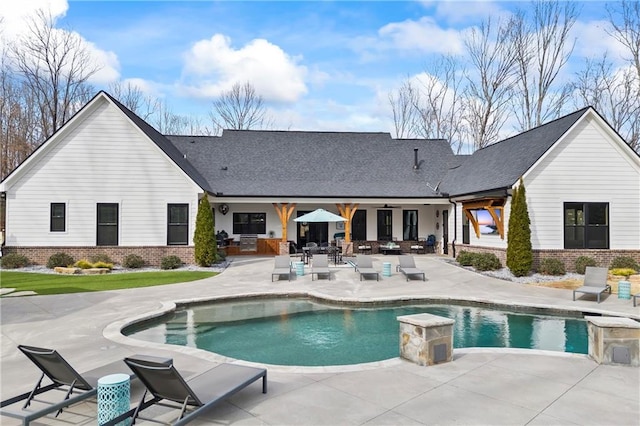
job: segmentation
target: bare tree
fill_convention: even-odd
[[[48,138],[70,118],[85,102],[89,91],[87,80],[100,69],[93,62],[80,37],[75,33],[54,28],[54,19],[50,12],[39,11],[34,18],[28,20],[26,25],[27,33],[12,49],[15,65],[28,88],[37,100],[43,137]]]
[[[624,0],[607,6],[610,22],[613,29],[608,33],[629,50],[630,55],[627,59],[637,72],[638,79],[640,79],[640,2]],[[620,8],[616,8],[619,4]]]
[[[213,110],[210,115],[214,128],[239,130],[260,129],[265,128],[269,120],[266,115],[266,109],[262,96],[257,93],[253,85],[249,81],[243,84],[235,83],[229,91],[223,92],[219,99],[213,101]]]
[[[148,119],[160,109],[160,101],[156,98],[144,94],[140,88],[128,82],[125,84],[119,81],[109,85],[108,91],[121,103],[144,120]]]
[[[477,28],[472,29],[464,42],[471,65],[470,74],[464,98],[465,107],[464,116],[474,148],[478,149],[498,140],[501,129],[506,121],[511,92],[513,85],[513,77],[516,60],[515,54],[507,42],[511,38],[512,26],[511,21],[503,25],[499,22],[496,29],[492,28],[492,21],[489,19]]]
[[[415,102],[416,116],[417,120],[414,126],[418,135],[425,138],[442,139],[448,140],[454,152],[460,153],[463,146],[462,142],[464,127],[461,118],[464,114],[463,109],[463,103],[461,99],[462,85],[464,76],[455,57],[445,55],[435,62],[427,71],[424,78],[419,79],[421,87]]]
[[[610,125],[618,131],[621,135],[634,150],[640,151],[640,98],[638,94],[638,80],[633,68],[627,68],[616,71],[606,56],[600,60],[587,60],[584,69],[578,73],[574,88],[575,101],[577,106],[590,105],[606,118]]]
[[[417,102],[418,93],[414,88],[411,81],[408,78],[397,91],[397,95],[390,91],[388,98],[392,111],[395,134],[396,138],[410,138],[415,136],[415,113],[416,111],[414,106]]]
[[[533,20],[529,23],[525,12],[521,10],[514,15],[510,40],[511,48],[516,56],[516,90],[513,97],[513,110],[518,120],[521,132],[527,130],[559,116],[571,94],[569,84],[557,84],[558,74],[570,59],[575,43],[569,40],[569,33],[579,15],[574,2],[566,2],[537,0],[533,4]]]

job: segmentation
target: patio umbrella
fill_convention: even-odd
[[[335,214],[320,208],[308,213],[294,219],[295,222],[340,222],[348,220]]]

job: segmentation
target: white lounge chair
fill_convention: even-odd
[[[573,299],[575,302],[576,293],[594,294],[597,295],[597,302],[600,303],[600,295],[607,290],[611,295],[611,286],[607,283],[608,269],[603,267],[591,267],[587,266],[585,272],[583,286],[573,290]]]
[[[324,254],[317,254],[313,256],[312,265],[312,269],[311,273],[313,282],[314,278],[314,274],[319,277],[320,274],[327,275],[329,280],[331,280],[331,274],[328,265],[328,255]]]
[[[426,280],[425,273],[423,270],[416,268],[413,256],[407,255],[400,255],[399,260],[398,271],[405,275],[408,282],[411,276],[422,276],[422,280],[424,281]]]
[[[276,276],[280,277],[282,275],[287,275],[289,281],[291,281],[291,276],[292,272],[291,261],[289,256],[284,255],[280,255],[275,257],[275,264],[274,268],[272,272],[272,283],[273,281],[273,277]]]
[[[372,260],[371,256],[367,255],[356,255],[356,269],[360,275],[361,282],[363,275],[375,275],[378,282],[381,275],[373,267]]]

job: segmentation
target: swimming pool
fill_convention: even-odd
[[[215,303],[186,307],[168,315],[126,328],[123,333],[131,337],[147,341],[193,347],[230,357],[254,362],[278,365],[321,366],[355,364],[385,360],[399,356],[399,333],[398,316],[425,312],[454,319],[454,348],[477,347],[494,347],[536,349],[587,354],[588,350],[588,335],[586,322],[579,318],[517,313],[470,306],[421,304],[394,306],[357,307],[326,304],[304,299],[260,299]]]

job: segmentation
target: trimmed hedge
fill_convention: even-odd
[[[492,253],[478,253],[474,257],[472,266],[477,270],[481,271],[496,270],[501,269],[502,265],[496,255]]]
[[[636,271],[640,271],[640,265],[632,257],[628,256],[618,256],[613,259],[608,269],[624,269],[628,268]]]
[[[57,267],[69,267],[73,265],[75,261],[72,256],[66,253],[62,252],[58,252],[50,256],[48,260],[46,265],[48,269],[53,269]]]
[[[546,258],[541,261],[540,268],[540,273],[547,275],[552,275],[554,276],[563,275],[567,272],[564,264],[561,260],[554,258]]]
[[[145,263],[144,259],[140,256],[136,254],[130,254],[126,256],[125,256],[123,260],[122,264],[125,268],[134,269],[142,268],[145,264]]]
[[[160,267],[164,270],[175,269],[180,268],[183,264],[183,263],[179,257],[174,255],[170,255],[163,258],[162,258]]]
[[[9,253],[0,258],[0,264],[3,268],[8,269],[13,269],[26,267],[31,264],[30,260],[26,256],[16,253]]]
[[[594,267],[598,266],[596,260],[591,257],[587,256],[581,256],[577,258],[575,262],[575,266],[577,273],[584,275],[586,270],[587,265],[588,266]]]

